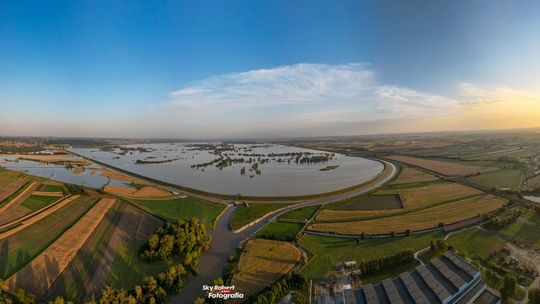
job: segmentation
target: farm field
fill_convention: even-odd
[[[32,211],[35,211],[42,208],[59,199],[61,197],[59,196],[37,195],[32,194],[31,196],[26,199],[21,203],[21,206],[25,207]]]
[[[442,183],[432,184],[425,186],[409,188],[393,189],[382,190],[377,192],[377,194],[399,194],[404,208],[409,209],[417,208],[440,202],[454,200],[473,195],[481,194],[482,192],[476,189],[456,183],[448,182]]]
[[[133,198],[163,198],[172,196],[172,193],[163,189],[157,187],[151,186],[144,186],[140,188],[130,187],[117,186],[111,185],[107,185],[103,188],[105,192],[117,195],[122,196]]]
[[[10,198],[14,196],[19,191],[29,182],[29,179],[23,174],[16,172],[7,170],[0,167],[0,207],[8,202]]]
[[[416,183],[421,182],[434,181],[438,179],[438,177],[434,175],[430,174],[414,168],[405,167],[401,169],[398,177],[391,184],[401,184]]]
[[[395,232],[416,231],[437,227],[440,223],[449,224],[468,219],[483,214],[488,213],[502,207],[506,202],[502,199],[494,197],[490,195],[482,195],[445,204],[404,214],[372,219],[361,220],[357,221],[328,223],[318,223],[310,225],[308,229],[315,231],[340,233],[341,234],[353,234],[358,235],[362,233],[373,234],[382,234]]]
[[[67,299],[78,300],[86,300],[93,294],[99,294],[100,290],[106,286],[130,289],[136,284],[141,282],[145,276],[154,274],[162,270],[165,266],[161,263],[148,264],[141,262],[137,256],[138,250],[146,240],[163,222],[154,216],[150,215],[127,203],[118,202],[110,209],[80,250],[51,287],[47,294],[48,299],[63,294]]]
[[[493,170],[496,168],[488,167],[484,167],[477,165],[459,163],[455,161],[445,161],[422,158],[408,156],[396,155],[387,157],[390,159],[402,162],[408,164],[413,165],[437,172],[447,175],[454,176],[463,176],[480,172],[484,172]]]
[[[83,215],[92,207],[99,197],[95,196],[84,195],[71,202],[47,216],[17,232],[6,237],[0,238],[0,277],[6,278],[20,269],[51,244],[55,240],[60,236]]]
[[[484,259],[488,256],[491,251],[503,248],[507,242],[495,232],[491,232],[477,228],[472,228],[453,235],[448,238],[448,243],[460,252],[464,253],[471,258],[478,256]]]
[[[260,238],[271,239],[283,241],[293,241],[295,236],[300,232],[304,225],[303,223],[286,222],[280,221],[272,222],[263,227],[262,229],[257,232],[256,236]]]
[[[318,204],[313,206],[308,206],[297,209],[292,210],[278,217],[278,220],[281,221],[299,222],[303,223],[307,220],[310,219],[319,208]]]
[[[6,198],[5,202],[0,208],[0,227],[12,221],[32,212],[32,210],[26,207],[22,206],[22,204],[31,194],[37,187],[37,183],[33,182],[28,182],[22,187],[11,195],[10,197]]]
[[[262,217],[267,214],[278,209],[286,207],[291,204],[281,203],[249,203],[248,205],[244,204],[240,205],[236,210],[230,221],[230,225],[233,230],[236,230],[244,226],[257,219]]]
[[[59,183],[57,183],[49,181],[45,181],[39,186],[37,190],[39,191],[48,192],[62,192],[65,190],[63,185],[62,185]]]
[[[189,220],[193,218],[197,218],[207,225],[207,227],[213,227],[213,223],[215,219],[225,207],[225,205],[218,203],[208,201],[194,197],[189,197],[187,198],[177,198],[161,200],[162,199],[130,199],[130,201],[141,207],[150,213],[174,220],[180,219]]]
[[[482,173],[479,175],[468,178],[469,181],[483,185],[489,187],[495,187],[499,189],[518,189],[522,178],[522,173],[520,170],[510,169],[503,169],[499,170],[490,172]]]
[[[404,212],[408,212],[413,209],[427,208],[427,207],[450,202],[476,195],[480,195],[481,191],[456,183],[447,182],[443,183],[429,184],[424,186],[408,187],[389,188],[377,191],[369,197],[374,201],[370,204],[373,208],[377,208],[377,198],[394,198],[397,194],[404,209],[393,209],[383,208],[389,206],[388,200],[385,204],[380,203],[384,207],[379,209],[359,209],[354,205],[355,201],[347,200],[340,202],[329,204],[317,215],[316,220],[321,222],[340,221],[349,221],[357,219],[365,219],[396,214],[400,214]]]
[[[443,237],[443,234],[438,232],[431,232],[412,236],[391,238],[369,239],[361,240],[350,238],[345,238],[315,235],[307,233],[303,235],[299,243],[304,248],[310,253],[313,254],[307,266],[303,269],[302,274],[308,278],[317,281],[325,280],[327,274],[331,274],[335,270],[335,266],[339,263],[353,260],[359,263],[362,261],[368,261],[387,256],[391,253],[409,249],[416,251],[428,247],[432,239],[439,239]],[[383,279],[394,274],[394,273],[391,271],[379,274]],[[406,269],[401,268],[395,271],[396,275],[408,269]],[[416,263],[411,263],[407,268],[412,268],[416,266]],[[376,281],[375,277],[370,282]]]
[[[247,242],[238,263],[237,270],[232,280],[232,285],[235,285],[239,291],[244,293],[246,298],[260,291],[273,283],[289,272],[300,260],[301,255],[300,250],[295,247],[290,243],[270,240],[256,239],[252,239]]]
[[[375,193],[371,195],[362,195],[354,197],[341,201],[333,203],[328,204],[323,207],[323,210],[329,209],[334,210],[363,211],[384,210],[392,210],[404,208],[402,202],[398,194],[387,194],[387,195]]]
[[[540,229],[540,216],[537,212],[533,210],[525,209],[521,217],[517,219],[514,223],[502,229],[500,232],[510,238],[529,248],[534,249],[540,249],[540,235],[538,232]]]
[[[110,198],[102,198],[79,220],[48,247],[38,256],[23,268],[7,279],[5,283],[9,291],[13,293],[19,288],[29,291],[40,299],[43,296],[69,263],[102,219],[109,209],[114,203],[114,199]]]

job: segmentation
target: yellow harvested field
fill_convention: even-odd
[[[135,183],[144,185],[148,184],[145,181],[129,176],[119,172],[112,171],[108,169],[102,168],[93,168],[91,174],[94,175],[97,173],[100,173],[102,177],[103,176],[107,177],[114,180],[130,183]]]
[[[453,175],[462,176],[479,172],[483,172],[492,170],[494,168],[484,168],[480,166],[472,165],[467,165],[445,161],[432,160],[406,156],[398,155],[394,155],[387,158],[412,165],[413,165],[437,172],[447,175]]]
[[[29,291],[38,297],[42,297],[74,257],[114,203],[116,200],[109,198],[103,198],[74,225],[69,229],[42,253],[23,268],[5,281],[8,291],[14,293],[19,288]]]
[[[46,217],[52,213],[78,198],[79,198],[79,195],[71,195],[73,196],[68,196],[64,198],[60,201],[49,207],[44,211],[38,210],[22,218],[10,223],[0,226],[0,230],[1,230],[16,223],[20,223],[20,225],[12,229],[6,231],[0,234],[0,239],[5,238],[18,232]]]
[[[457,199],[476,194],[483,193],[476,189],[456,183],[448,182],[446,183],[439,183],[421,187],[400,189],[392,189],[380,191],[376,193],[380,195],[387,194],[399,194],[403,204],[404,208],[416,208],[425,206],[434,203]]]
[[[482,192],[473,188],[456,183],[447,182],[445,183],[440,183],[419,187],[399,189],[391,189],[378,191],[373,195],[381,195],[398,194],[405,209],[412,209],[419,208],[442,202],[461,199],[473,195],[481,194]],[[362,219],[377,216],[394,214],[403,212],[403,209],[381,210],[368,210],[364,211],[358,210],[341,210],[323,209],[316,217],[316,221],[341,221]]]
[[[31,194],[33,195],[48,196],[62,196],[63,194],[63,192],[55,192],[39,191],[35,191]]]
[[[116,186],[112,185],[108,185],[104,187],[104,191],[113,194],[121,196],[136,198],[159,198],[168,197],[172,195],[172,193],[166,190],[153,186],[146,186],[139,189],[128,187]]]
[[[484,195],[446,204],[405,214],[381,218],[349,222],[321,223],[310,225],[308,230],[324,232],[333,232],[343,234],[353,234],[358,235],[362,233],[371,234],[384,234],[394,232],[403,232],[408,229],[411,231],[417,231],[437,227],[439,223],[450,224],[458,222],[490,212],[503,207],[506,201],[500,198],[490,195]]]
[[[431,181],[437,180],[439,178],[434,175],[426,173],[417,169],[405,167],[401,171],[398,177],[394,180],[393,184],[398,184],[413,183]]]
[[[239,292],[244,293],[246,298],[258,292],[272,284],[293,269],[294,266],[299,262],[301,255],[300,251],[296,247],[290,243],[270,240],[258,239],[253,239],[248,241],[238,263],[238,272],[233,276],[232,285],[236,286]]]
[[[103,190],[108,193],[109,193],[120,196],[129,196],[138,190],[135,188],[119,186],[111,185],[106,185]]]
[[[170,196],[173,194],[170,192],[157,187],[151,186],[146,186],[142,188],[133,193],[133,194],[130,196],[139,198],[146,197],[165,197]]]

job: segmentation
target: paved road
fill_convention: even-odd
[[[397,170],[393,163],[384,162],[393,169],[391,174],[372,185],[355,190],[350,192],[304,202],[289,206],[279,211],[268,214],[258,223],[238,233],[231,231],[228,224],[230,219],[234,213],[236,206],[229,205],[217,223],[215,228],[212,232],[212,241],[210,249],[202,254],[199,264],[199,275],[188,279],[184,288],[180,293],[170,298],[168,303],[193,303],[196,298],[203,296],[202,285],[212,285],[212,281],[217,278],[221,277],[223,268],[228,264],[228,258],[240,244],[244,240],[253,235],[261,228],[281,215],[292,210],[307,206],[325,204],[345,199],[374,190],[393,178]]]

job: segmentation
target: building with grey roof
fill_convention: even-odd
[[[395,278],[389,278],[376,285],[370,284],[365,285],[361,288],[355,289],[343,290],[342,294],[336,294],[336,297],[312,297],[312,303],[317,304],[339,303],[350,304],[420,304],[434,303],[439,304],[500,304],[501,300],[498,292],[491,290],[481,279],[480,271],[455,253],[448,251],[442,257],[433,259],[429,264],[418,266],[415,270],[403,273]]]

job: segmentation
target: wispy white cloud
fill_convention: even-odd
[[[524,127],[540,120],[540,101],[539,94],[502,86],[488,86],[471,83],[463,83],[455,85],[455,93],[451,96],[429,93],[402,86],[381,82],[374,71],[361,63],[335,65],[315,64],[299,64],[220,75],[192,83],[171,93],[166,101],[148,107],[145,112],[132,119],[87,121],[77,118],[76,122],[63,124],[40,121],[35,124],[37,132],[46,132],[35,135],[60,135],[111,136],[210,138],[227,137],[272,137],[312,135],[341,135],[394,132],[430,131],[500,127]],[[0,127],[4,130],[18,130],[21,126],[13,121],[3,122],[0,118]],[[24,129],[28,130],[31,123],[25,122]],[[76,129],[68,125],[76,125]]]
[[[535,99],[534,94],[509,88],[480,86],[470,83],[458,84],[455,96],[446,96],[419,91],[411,88],[379,82],[375,72],[362,63],[336,65],[316,64],[299,64],[220,75],[192,83],[171,93],[168,100],[153,107],[151,112],[144,116],[148,124],[160,130],[168,130],[178,136],[285,136],[291,134],[315,135],[322,132],[331,131],[337,134],[352,134],[370,130],[374,132],[390,132],[392,122],[398,122],[401,129],[409,120],[411,126],[421,126],[422,120],[429,121],[434,127],[438,117],[446,121],[445,127],[449,127],[451,120],[474,108],[496,102],[507,105],[509,100],[518,98]]]
[[[305,116],[311,111],[318,112],[330,108],[337,111],[348,112],[354,111],[368,115],[386,116],[405,113],[421,115],[450,107],[458,102],[449,98],[416,91],[408,88],[378,83],[374,72],[364,65],[355,63],[338,65],[310,64],[299,64],[259,70],[221,75],[195,82],[170,94],[170,100],[155,107],[155,112],[193,117],[201,115],[210,115],[216,113],[220,115],[229,115],[239,111],[262,111],[273,107],[294,106],[302,106],[299,115]]]

